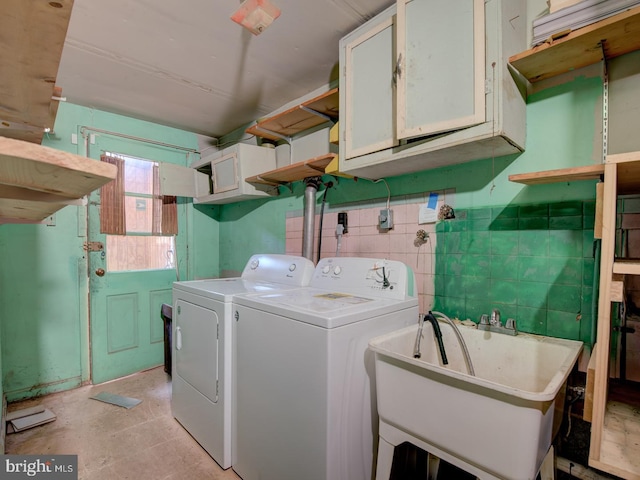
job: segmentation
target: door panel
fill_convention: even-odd
[[[394,47],[394,17],[389,17],[345,47],[347,93],[345,141],[346,145],[346,158],[351,158],[387,148],[397,145],[395,115],[396,103],[393,70],[395,54]]]
[[[397,22],[397,45],[398,53],[397,62],[400,72],[398,84],[398,138],[402,139],[445,132],[481,123],[485,121],[484,63],[484,2],[480,0],[405,0],[398,3]]]
[[[110,354],[119,352],[127,349],[139,347],[139,340],[138,327],[139,323],[138,312],[138,293],[131,294],[111,295],[106,297],[107,342],[107,352]]]
[[[219,378],[218,369],[218,338],[219,318],[215,311],[179,299],[175,304],[174,317],[176,322],[175,329],[175,358],[176,371],[178,375],[214,403],[218,402],[218,390],[217,386]]]

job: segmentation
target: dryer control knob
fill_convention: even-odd
[[[253,271],[254,270],[259,267],[259,261],[260,260],[256,259],[252,261],[251,260],[250,267]]]
[[[333,271],[335,275],[340,275],[342,270],[343,269],[339,266],[336,266]]]
[[[324,274],[328,274],[330,270],[330,266],[329,265],[325,265],[322,269],[322,273]]]
[[[297,267],[295,263],[292,263],[289,267],[289,271],[293,272],[294,271],[295,271]]]

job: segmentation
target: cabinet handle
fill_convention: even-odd
[[[402,74],[402,54],[400,53],[397,60],[396,65],[393,72],[393,81],[394,85],[397,85],[398,80],[401,78]]]

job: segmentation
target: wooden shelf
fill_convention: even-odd
[[[640,151],[616,155],[610,155],[606,157],[602,201],[602,235],[597,323],[597,352],[594,348],[594,360],[592,366],[592,380],[593,399],[591,413],[591,436],[589,456],[589,465],[598,469],[626,479],[640,479],[640,416],[637,412],[640,405],[640,388],[630,382],[624,382],[617,386],[611,375],[612,353],[612,302],[625,301],[624,288],[625,275],[640,275],[640,259],[626,258],[615,258],[616,246],[617,207],[619,194],[640,192]]]
[[[323,94],[285,111],[268,118],[262,120],[247,129],[246,133],[273,140],[279,140],[285,137],[291,137],[303,131],[322,124],[328,121],[327,117],[331,119],[337,120],[339,107],[338,88],[335,88]]]
[[[616,401],[608,401],[606,407],[600,451],[600,458],[596,461],[590,460],[591,465],[604,471],[626,479],[640,479],[640,458],[637,447],[640,443],[640,432],[637,427],[640,423],[639,405]]]
[[[604,54],[609,59],[640,49],[640,6],[628,10],[585,27],[578,29],[559,39],[550,41],[513,56],[509,60],[512,66],[531,82],[539,81],[602,61],[602,49],[599,42],[604,41]]]
[[[55,86],[56,78],[74,0],[59,0],[55,2],[26,2],[22,0],[4,0],[0,26],[3,33],[0,37],[0,102],[0,135],[40,144],[43,137],[45,128],[53,129],[59,101],[52,99],[61,97],[62,89]]]
[[[576,181],[581,180],[599,180],[604,173],[604,164],[597,164],[586,166],[560,169],[518,174],[509,175],[509,181],[530,185],[535,185],[551,183]]]
[[[270,171],[251,177],[244,179],[249,183],[269,185],[273,186],[285,184],[296,181],[302,180],[309,177],[320,176],[325,173],[325,169],[337,155],[331,153],[308,160]]]
[[[614,261],[613,266],[613,274],[619,274],[640,275],[640,259],[623,259],[619,258]]]
[[[117,173],[117,166],[58,150],[15,139],[0,137],[0,219],[3,223],[38,222],[45,219],[56,211],[70,204],[78,204],[78,200],[98,188],[114,179]]]

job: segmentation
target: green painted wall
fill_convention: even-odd
[[[0,308],[2,351],[2,367],[4,392],[9,400],[40,395],[74,387],[89,379],[89,358],[87,306],[87,261],[82,245],[86,238],[86,216],[84,207],[68,206],[55,213],[55,225],[0,225]],[[79,130],[82,125],[197,149],[197,137],[191,133],[147,122],[69,104],[61,103],[53,134],[44,138],[43,145],[74,153],[85,154]],[[218,237],[217,207],[192,208],[191,200],[181,199],[181,208],[186,209],[186,225],[181,225],[177,243],[181,280],[198,276],[216,276],[219,270],[217,241]],[[127,154],[187,165],[186,155],[134,141],[122,141],[122,147]],[[78,146],[71,143],[71,134],[78,134]]]

